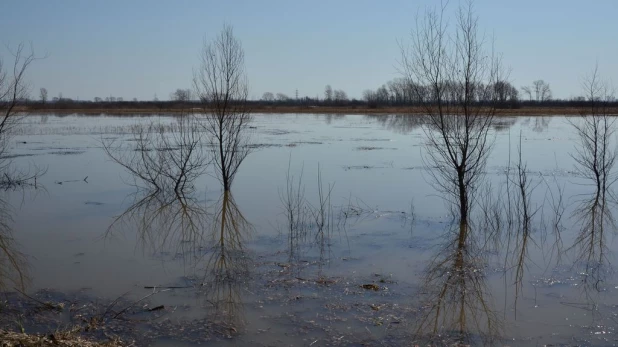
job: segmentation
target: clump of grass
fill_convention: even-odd
[[[90,341],[80,336],[80,327],[62,331],[57,331],[51,334],[45,335],[25,334],[27,333],[0,330],[0,347],[22,347],[55,346],[71,347],[75,346],[86,347],[109,347],[130,346],[131,344],[125,343],[118,339],[114,339],[106,342],[100,342]]]

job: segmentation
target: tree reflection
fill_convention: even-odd
[[[427,122],[426,117],[422,115],[413,115],[397,114],[395,115],[366,115],[365,117],[376,122],[381,125],[387,129],[400,134],[408,134],[417,129]]]
[[[607,236],[615,234],[616,228],[616,224],[609,206],[604,192],[596,192],[591,198],[582,202],[574,213],[575,219],[580,221],[580,230],[577,234],[574,243],[569,249],[575,251],[575,264],[583,267],[583,276],[582,280],[585,289],[593,289],[597,291],[601,291],[603,282],[610,271],[609,256],[610,251],[608,247]]]
[[[206,207],[195,197],[195,180],[203,174],[208,164],[206,153],[202,150],[201,135],[194,117],[181,115],[176,119],[176,123],[165,126],[161,124],[136,125],[132,127],[132,139],[126,144],[116,145],[112,142],[104,143],[104,148],[109,157],[131,174],[136,191],[130,195],[133,202],[123,213],[116,218],[108,229],[106,236],[112,236],[119,224],[137,224],[138,243],[145,248],[149,248],[154,252],[161,252],[172,247],[176,247],[176,252],[182,254],[199,249],[207,221]]]
[[[0,293],[9,289],[9,288],[16,287],[24,291],[28,281],[27,270],[27,260],[24,254],[19,251],[19,248],[13,236],[12,223],[11,207],[3,197],[0,197]]]
[[[487,255],[484,250],[479,239],[475,237],[470,226],[458,223],[456,228],[445,235],[442,245],[427,268],[422,291],[425,295],[423,302],[423,307],[415,327],[415,333],[419,340],[429,343],[438,343],[448,345],[455,343],[464,344],[476,344],[480,342],[489,343],[501,335],[502,323],[499,317],[493,309],[492,299],[487,288],[485,272],[487,265]]]
[[[573,244],[569,249],[575,250],[576,261],[585,268],[584,280],[585,288],[593,288],[597,291],[601,290],[600,285],[605,279],[605,275],[609,269],[607,256],[608,250],[606,239],[608,233],[615,234],[616,230],[615,221],[611,212],[616,200],[611,191],[612,186],[618,178],[614,170],[616,159],[615,124],[616,120],[609,109],[610,102],[614,99],[613,90],[598,74],[596,67],[591,74],[585,78],[583,84],[584,90],[589,99],[588,105],[582,110],[580,119],[574,120],[569,120],[576,133],[579,142],[573,155],[577,172],[579,176],[586,180],[593,189],[591,194],[583,199],[575,214],[580,223],[581,228]]]
[[[253,231],[252,225],[246,219],[238,207],[230,191],[225,191],[216,205],[211,231],[210,255],[204,270],[204,278],[202,284],[202,290],[205,302],[215,309],[211,312],[213,319],[232,325],[239,326],[244,323],[243,306],[241,295],[241,286],[249,274],[249,267],[250,259],[245,248],[244,243]]]
[[[529,117],[523,120],[522,124],[529,126],[534,132],[546,132],[549,127],[550,122],[552,118],[551,116],[532,116],[534,117]]]
[[[107,236],[112,236],[120,224],[137,224],[138,245],[158,253],[175,248],[175,257],[180,256],[185,263],[189,261],[195,273],[203,273],[203,279],[198,289],[205,302],[214,309],[208,311],[209,318],[216,323],[225,324],[232,328],[239,326],[244,322],[240,286],[249,274],[249,258],[246,253],[244,243],[252,231],[252,227],[238,207],[229,189],[224,189],[222,196],[212,207],[196,198],[195,180],[203,174],[208,164],[207,157],[208,152],[202,150],[201,136],[194,118],[178,118],[178,123],[169,129],[163,128],[159,125],[135,126],[133,130],[133,138],[130,145],[114,146],[110,143],[103,146],[110,157],[132,175],[136,192],[131,195],[133,202],[129,208],[116,218],[108,230]]]
[[[114,220],[108,229],[106,236],[111,237],[117,231],[116,227],[120,224],[136,225],[139,244],[143,249],[148,249],[154,253],[161,253],[169,250],[181,255],[194,254],[199,250],[204,238],[204,231],[207,224],[207,210],[195,197],[164,189],[152,189],[148,190],[140,189],[133,196],[133,204]]]

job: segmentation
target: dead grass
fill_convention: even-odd
[[[106,342],[95,342],[85,339],[79,335],[81,328],[78,327],[73,329],[62,331],[57,331],[48,335],[37,335],[0,330],[0,347],[37,347],[41,346],[82,347],[112,347],[129,346],[132,344],[126,344],[116,338]]]

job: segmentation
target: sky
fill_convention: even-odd
[[[231,0],[225,1],[199,0],[101,0],[97,1],[77,0],[42,1],[38,0],[0,0],[0,54],[7,60],[7,48],[22,42],[31,42],[37,54],[46,58],[35,62],[29,71],[28,79],[32,86],[32,97],[36,98],[40,87],[48,88],[50,98],[61,93],[65,97],[82,100],[111,96],[142,100],[165,99],[177,88],[191,88],[194,69],[199,66],[198,55],[204,41],[217,35],[225,23],[232,25],[243,46],[251,98],[259,99],[264,92],[281,93],[294,96],[297,89],[300,96],[322,97],[326,85],[346,91],[349,97],[361,98],[363,90],[376,88],[399,76],[400,42],[408,42],[418,13],[439,3],[435,0],[384,0],[325,0],[303,1],[281,0]],[[494,50],[503,54],[503,62],[510,72],[509,81],[517,87],[531,84],[533,80],[542,79],[551,85],[554,97],[569,98],[581,94],[581,80],[597,64],[603,77],[618,82],[618,0],[577,1],[573,0],[477,0],[474,4],[482,33],[494,39]],[[451,0],[449,8],[456,9],[460,1]]]

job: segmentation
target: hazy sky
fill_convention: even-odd
[[[397,66],[400,55],[397,40],[407,40],[417,12],[438,2],[429,0],[400,0],[382,1],[348,0],[330,1],[258,0],[236,1],[74,0],[43,1],[39,0],[0,0],[0,43],[14,45],[22,41],[31,41],[39,54],[48,53],[49,57],[32,66],[29,77],[33,85],[33,96],[38,96],[39,87],[47,87],[51,96],[62,95],[81,100],[112,95],[132,99],[151,100],[156,93],[160,99],[167,99],[172,90],[191,87],[192,71],[198,64],[198,54],[204,38],[215,36],[226,22],[233,25],[236,35],[243,44],[252,97],[259,98],[265,91],[280,92],[293,96],[297,88],[300,95],[322,96],[326,84],[346,91],[350,97],[360,98],[363,89],[373,89],[398,76]],[[504,62],[511,70],[510,80],[517,88],[542,78],[550,83],[555,97],[566,98],[579,94],[581,78],[598,62],[603,75],[618,82],[618,0],[477,0],[475,5],[482,29],[496,38],[495,49],[504,54]],[[456,8],[459,2],[451,1],[451,7]]]

